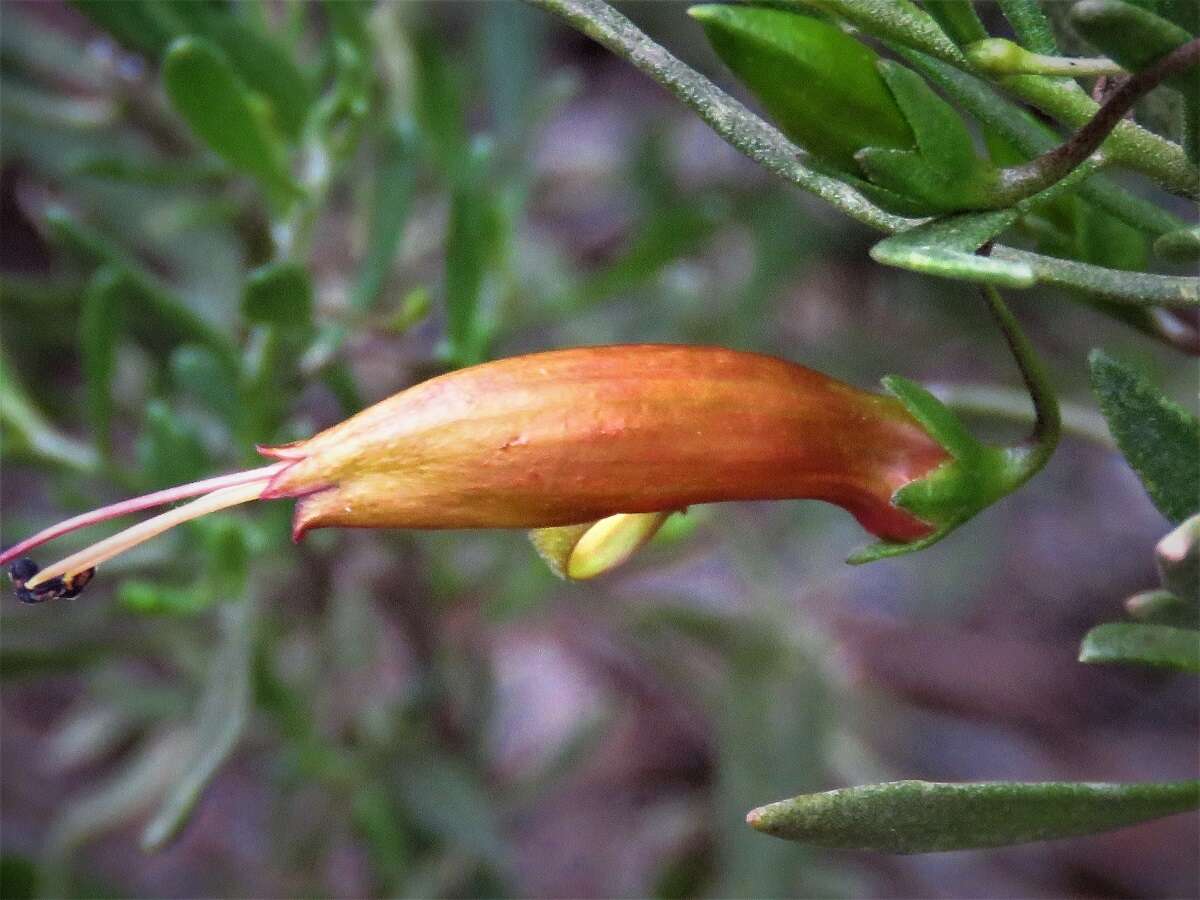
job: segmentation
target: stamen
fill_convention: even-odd
[[[90,569],[182,523],[213,512],[259,498],[269,479],[260,477],[255,481],[218,490],[124,530],[41,570],[24,584],[26,589],[32,589],[51,578],[64,577],[68,580],[80,572]]]
[[[0,567],[27,553],[42,544],[73,531],[110,519],[238,485],[268,479],[289,465],[289,460],[259,468],[210,478],[170,488],[122,501],[81,514],[53,525],[18,543],[0,554]]]

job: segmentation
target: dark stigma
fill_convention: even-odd
[[[26,588],[26,583],[36,575],[41,568],[30,558],[21,558],[14,562],[8,571],[17,597],[22,602],[32,604],[63,598],[69,599],[79,595],[93,577],[95,569],[91,568],[67,577],[55,577],[30,588]]]

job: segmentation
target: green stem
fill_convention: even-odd
[[[946,383],[927,385],[931,393],[953,410],[966,415],[1003,419],[1017,423],[1032,423],[1037,419],[1027,391],[1001,385]],[[1092,408],[1077,404],[1059,402],[1063,432],[1108,448],[1115,446],[1104,418]]]
[[[627,61],[656,81],[694,111],[727,142],[771,172],[827,201],[856,220],[883,231],[893,232],[910,226],[916,222],[886,212],[871,203],[855,190],[839,180],[819,173],[803,163],[806,154],[781,133],[652,40],[625,17],[601,0],[527,0],[533,5],[560,16],[573,27]]]
[[[1062,434],[1062,417],[1056,393],[1040,358],[996,289],[990,285],[984,285],[982,290],[990,311],[997,323],[1020,371],[1034,408],[1035,418],[1032,432],[1025,446],[1012,449],[1011,492],[1043,468],[1053,454]]]
[[[922,53],[897,46],[890,47],[908,63],[945,92],[980,122],[992,128],[1030,157],[1049,151],[1058,143],[1058,136],[1030,114],[999,95],[986,82]],[[1141,231],[1157,236],[1187,228],[1187,223],[1148,201],[1133,194],[1106,178],[1097,176],[1088,180],[1078,189],[1082,197],[1116,218]]]
[[[998,193],[1003,200],[1001,205],[1007,206],[1043,190],[1062,179],[1100,147],[1136,102],[1167,79],[1195,66],[1200,58],[1200,38],[1182,45],[1128,79],[1109,97],[1092,118],[1064,143],[1026,163],[1001,169]]]
[[[822,198],[855,219],[889,234],[912,227],[921,221],[896,216],[877,207],[852,188],[803,164],[804,153],[776,130],[642,33],[634,24],[600,0],[526,0],[531,4],[561,17],[573,27],[586,34],[657,81],[693,110],[728,143],[778,176]],[[1166,304],[1176,306],[1200,305],[1200,281],[1194,278],[1127,272],[996,246],[994,256],[1028,263],[1042,283],[1084,290],[1120,303],[1139,305]],[[1158,233],[1182,227],[1160,210],[1155,221]],[[1098,106],[1089,100],[1093,113]]]
[[[1102,147],[1103,151],[1114,162],[1146,175],[1170,191],[1194,199],[1200,199],[1200,171],[1188,161],[1182,147],[1127,120],[1122,120],[1115,126]],[[1081,128],[1097,114],[1101,107],[1075,85],[1041,76],[1017,75],[1000,79],[998,84],[1047,114],[1073,128]]]

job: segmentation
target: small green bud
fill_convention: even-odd
[[[965,53],[969,61],[980,70],[992,74],[1006,74],[1021,73],[1027,70],[1030,58],[1033,54],[1011,41],[999,38],[988,38],[971,44],[965,48]]]

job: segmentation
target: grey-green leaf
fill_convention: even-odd
[[[237,745],[249,715],[252,698],[251,676],[254,632],[256,621],[256,604],[250,597],[241,602],[227,603],[221,607],[221,639],[211,666],[195,724],[192,755],[181,777],[173,785],[164,803],[144,829],[140,840],[144,850],[151,851],[160,849],[176,836],[187,822],[201,793]]]
[[[1200,421],[1195,414],[1168,399],[1137,371],[1098,350],[1094,350],[1089,357],[1092,386],[1118,447],[1141,480],[1155,506],[1172,522],[1179,523],[1200,510]]]
[[[1172,592],[1191,606],[1193,611],[1200,610],[1200,515],[1195,515],[1183,522],[1157,544],[1155,554],[1163,587]]]
[[[1168,668],[1190,672],[1200,672],[1200,630],[1152,624],[1130,623],[1108,623],[1093,628],[1085,636],[1080,647],[1079,660],[1084,663],[1129,664]]]
[[[122,329],[123,303],[120,290],[123,279],[120,270],[110,264],[98,270],[89,282],[84,295],[80,318],[79,339],[82,367],[85,378],[88,415],[99,451],[106,456],[111,452],[111,422],[113,409],[112,384],[115,373],[118,343]]]
[[[803,795],[752,810],[746,819],[753,828],[776,837],[829,848],[870,850],[891,853],[920,853],[990,847],[1092,834],[1182,812],[1200,806],[1200,781],[1147,784],[1067,783],[949,783],[899,781]]]
[[[232,166],[257,178],[276,202],[283,204],[303,193],[287,170],[284,143],[271,126],[263,110],[255,107],[256,100],[219,48],[204,38],[190,36],[177,39],[170,47],[163,62],[162,77],[167,94],[173,106],[197,135]]]
[[[835,13],[870,34],[898,42],[958,66],[966,67],[966,61],[961,51],[943,30],[935,18],[909,0],[792,0],[800,4]]]
[[[977,255],[975,251],[1014,223],[1018,216],[1017,210],[1007,209],[994,211],[961,214],[938,219],[898,233],[876,244],[870,251],[871,257],[880,263],[936,276],[985,282],[1007,287],[1022,288],[1032,286],[1038,280],[1033,267],[1025,262]]]

